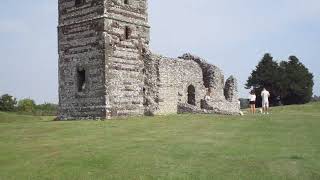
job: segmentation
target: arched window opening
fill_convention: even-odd
[[[188,88],[188,104],[196,106],[194,105],[196,105],[195,94],[195,87],[192,85],[191,84]]]
[[[128,5],[129,4],[129,0],[124,0],[124,4]]]

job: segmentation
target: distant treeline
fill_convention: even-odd
[[[11,112],[17,112],[21,114],[27,114],[41,116],[55,116],[57,113],[57,109],[58,105],[50,103],[39,104],[37,105],[34,100],[33,100],[29,98],[18,100],[14,97],[8,94],[5,94],[0,97],[0,111]]]

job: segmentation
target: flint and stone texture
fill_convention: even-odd
[[[223,99],[224,97],[224,90],[223,92],[224,86],[224,76],[222,70],[217,67],[217,66],[210,64],[205,60],[199,57],[193,55],[189,53],[187,53],[183,55],[178,58],[189,60],[192,60],[196,62],[201,68],[202,69],[204,86],[208,89],[210,96],[211,97],[215,99]]]
[[[63,120],[76,119],[108,119],[113,117],[147,115],[156,115],[180,113],[210,113],[233,114],[239,113],[236,78],[230,77],[225,84],[223,73],[219,68],[196,56],[185,54],[178,58],[169,58],[154,54],[149,50],[149,36],[150,28],[148,24],[147,0],[129,0],[127,4],[122,0],[86,0],[76,4],[76,0],[59,0],[59,24],[58,28],[59,54],[59,119]]]
[[[159,109],[155,114],[173,114],[178,112],[178,104],[188,102],[188,88],[192,86],[195,90],[194,95],[194,103],[196,107],[200,107],[201,103],[201,99],[205,96],[206,91],[203,82],[202,70],[200,66],[195,62],[191,60],[177,59],[162,57],[159,61],[159,85],[158,83],[159,91]]]
[[[231,102],[238,101],[239,97],[238,98],[237,80],[232,76],[230,76],[226,81],[225,85],[224,94],[227,100]]]

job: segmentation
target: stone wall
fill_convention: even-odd
[[[80,8],[74,6],[74,2],[69,0],[59,0],[59,25],[58,29],[59,49],[58,47],[59,55],[59,119],[74,119],[89,118],[91,119],[105,117],[106,111],[105,105],[106,95],[106,89],[104,85],[105,79],[105,42],[103,28],[103,19],[90,19],[96,16],[102,15],[104,7],[102,2],[92,5],[93,1],[88,0],[87,3]],[[85,82],[81,91],[79,91],[78,83],[78,71],[85,71]]]
[[[124,0],[87,0],[80,4],[76,5],[74,0],[59,0],[59,24],[58,28],[59,50],[59,102],[60,106],[59,115],[59,119],[84,119],[107,118],[114,116],[140,115],[144,114],[143,97],[144,75],[143,77],[144,62],[142,58],[142,53],[148,49],[149,39],[149,27],[147,23],[147,0],[135,0],[129,1],[129,4],[124,4]],[[85,82],[81,91],[79,91],[79,71],[85,72]]]
[[[110,108],[109,116],[122,116],[143,115],[145,110],[143,104],[144,98],[144,94],[143,90],[144,86],[144,63],[143,54],[148,50],[149,38],[149,27],[147,23],[147,4],[146,0],[131,0],[128,5],[124,4],[122,0],[110,0],[106,2],[105,23],[105,29],[108,36],[107,40],[110,47],[105,50],[109,60],[107,68],[107,81],[108,87],[107,91],[109,95],[109,99],[107,104]]]
[[[238,94],[238,90],[237,88],[238,86],[236,78],[235,78],[232,76],[230,76],[226,81],[224,90],[224,94],[226,98],[229,102],[233,102],[237,101],[238,103],[239,98]]]
[[[227,79],[227,80],[223,89],[219,89],[224,92],[224,97],[222,98],[218,98],[212,95],[206,98],[203,105],[206,113],[224,114],[231,115],[238,115],[240,112],[240,102],[238,96],[237,80],[232,76]]]
[[[225,114],[232,115],[239,114],[240,108],[238,101],[237,83],[235,77],[229,77],[225,84],[223,72],[217,67],[208,63],[203,59],[190,54],[185,54],[177,59],[164,57],[159,55],[153,55],[146,61],[150,62],[154,62],[150,64],[157,64],[153,68],[151,75],[153,84],[150,88],[157,87],[157,90],[154,91],[153,97],[157,97],[159,101],[154,103],[156,110],[152,114],[161,114],[188,113],[204,113]],[[188,87],[191,85],[195,87],[195,105],[188,104]]]
[[[216,66],[209,63],[205,60],[197,56],[193,55],[189,53],[186,53],[179,57],[179,58],[188,60],[192,60],[196,62],[201,67],[203,76],[203,82],[205,87],[208,88],[208,95],[215,99],[220,100],[225,98],[224,95],[224,76],[222,70]]]
[[[172,114],[178,112],[178,103],[187,103],[188,99],[188,88],[191,84],[195,89],[195,106],[200,108],[201,104],[201,99],[204,98],[205,92],[205,88],[203,82],[202,70],[198,64],[192,60],[176,59],[164,57],[161,57],[159,61],[159,85],[158,83],[159,91],[159,109],[155,114]]]
[[[144,55],[144,90],[143,88],[144,94],[144,99],[145,115],[155,115],[155,114],[159,109],[159,98],[160,74],[159,70],[160,62],[162,56],[156,55],[151,53],[151,51],[147,51]]]
[[[240,109],[238,99],[237,83],[235,78],[231,77],[224,83],[224,76],[221,70],[215,66],[207,63],[204,59],[198,58],[194,58],[195,56],[188,54],[188,56],[184,55],[178,58],[178,59],[165,57],[147,52],[145,58],[145,94],[147,114],[150,115],[157,115],[181,113],[202,113],[227,114],[232,115],[239,114]],[[195,105],[188,104],[188,88],[192,84],[195,88]],[[204,67],[207,70],[204,74]],[[205,84],[209,85],[206,88]]]

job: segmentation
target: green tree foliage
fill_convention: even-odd
[[[35,101],[29,98],[25,99],[23,99],[17,102],[17,99],[12,96],[8,94],[7,94],[0,96],[0,111],[16,111],[21,114],[29,114],[41,116],[55,116],[57,113],[58,105],[50,103],[47,103],[36,105]]]
[[[290,56],[288,62],[283,61],[280,65],[282,73],[281,90],[282,103],[286,105],[291,104],[303,104],[311,101],[312,97],[314,83],[313,80],[313,76],[305,66],[300,62],[298,58],[294,56]]]
[[[301,104],[306,103],[310,101],[312,97],[313,85],[313,76],[305,66],[300,62],[298,58],[294,56],[290,56],[288,61],[283,61],[279,64],[275,61],[271,55],[266,53],[255,69],[251,74],[247,81],[246,87],[247,89],[254,88],[258,97],[258,104],[260,104],[261,98],[260,99],[261,89],[266,88],[271,93],[270,102],[273,105],[278,105],[280,100],[284,105],[293,104]]]
[[[251,74],[251,75],[247,81],[246,88],[248,89],[252,88],[255,90],[257,97],[257,104],[261,104],[261,92],[263,88],[266,88],[270,93],[270,103],[274,105],[278,105],[278,99],[280,92],[280,78],[281,80],[279,64],[275,61],[274,61],[272,56],[268,53],[266,53],[263,57],[262,59],[256,67],[256,68]]]
[[[36,105],[34,101],[35,100],[29,99],[23,99],[19,101],[18,104],[18,110],[22,112],[26,112],[31,113],[35,111]]]
[[[35,114],[38,115],[53,116],[54,116],[58,113],[57,112],[58,105],[49,103],[44,103],[46,104],[41,104],[36,106],[36,110]]]
[[[0,98],[0,111],[13,111],[15,110],[15,106],[17,103],[16,97],[15,99],[13,96],[12,96],[8,94],[4,94],[6,95],[2,95]]]

